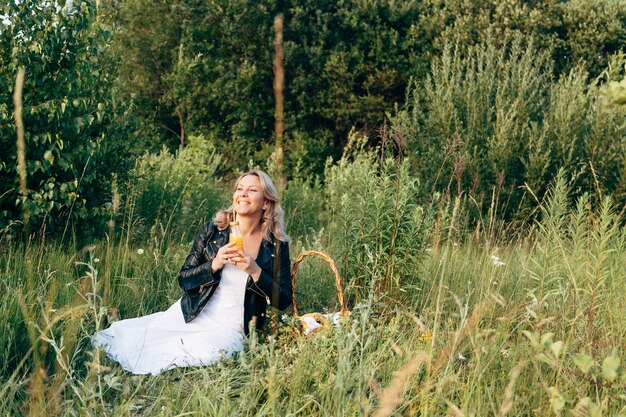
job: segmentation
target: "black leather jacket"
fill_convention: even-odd
[[[249,322],[255,321],[257,330],[261,329],[264,323],[267,303],[281,310],[288,307],[292,300],[292,287],[290,273],[290,267],[289,247],[288,243],[277,240],[273,236],[268,240],[263,239],[256,260],[262,271],[259,280],[255,283],[249,275],[245,293],[243,325],[245,334],[249,335]],[[193,246],[182,267],[178,277],[179,284],[183,291],[193,291],[204,285],[214,292],[221,277],[221,269],[212,274],[211,265],[220,247],[228,243],[229,237],[229,228],[221,230],[210,220],[202,228],[196,237]],[[184,317],[187,322],[194,319],[186,305],[181,303]],[[279,264],[274,261],[277,255],[280,260]]]

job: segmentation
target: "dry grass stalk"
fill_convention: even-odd
[[[276,168],[278,172],[278,177],[277,182],[280,190],[284,190],[286,186],[286,180],[284,176],[283,167],[284,150],[283,149],[283,133],[285,128],[284,119],[284,99],[283,95],[284,87],[284,75],[283,60],[284,56],[283,47],[283,32],[284,16],[280,14],[274,18],[274,30],[275,36],[274,43],[275,53],[273,65],[274,73],[274,81],[273,85],[275,100],[275,158]]]
[[[437,375],[446,364],[461,340],[463,340],[479,323],[488,307],[487,304],[490,304],[490,301],[486,301],[473,310],[472,314],[465,322],[461,328],[456,332],[454,337],[443,347],[432,368],[430,375]]]
[[[25,78],[25,71],[24,67],[19,67],[16,78],[14,94],[14,116],[16,125],[17,137],[17,169],[19,177],[20,191],[21,196],[25,198],[27,195],[27,175],[26,166],[24,130],[23,119],[23,103],[22,103],[24,76]],[[24,209],[24,224],[28,224],[28,211]]]
[[[457,417],[465,417],[465,413],[463,413],[461,409],[457,406],[451,402],[447,400],[446,402],[450,410],[454,413],[453,415]]]
[[[504,398],[501,405],[499,410],[498,417],[504,417],[510,410],[513,404],[514,400],[514,390],[516,381],[519,375],[526,364],[526,362],[519,362],[511,372],[510,380],[505,389]]]
[[[25,196],[27,191],[26,176],[25,144],[24,133],[22,95],[25,72],[24,68],[20,67],[17,74],[14,93],[14,115],[17,133],[17,145],[18,171],[20,183],[20,191],[23,196]]]
[[[373,415],[373,417],[377,417],[390,416],[393,412],[401,400],[404,392],[407,380],[416,373],[425,362],[429,359],[429,355],[425,352],[419,351],[404,367],[397,371],[393,380],[389,386],[383,391],[380,397],[380,405],[378,409]]]

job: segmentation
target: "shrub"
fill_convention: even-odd
[[[624,152],[626,139],[622,108],[605,105],[598,86],[587,84],[587,75],[578,68],[557,79],[550,77],[552,63],[547,52],[537,52],[532,45],[525,45],[520,38],[501,49],[491,40],[466,51],[460,46],[448,46],[441,57],[434,60],[431,75],[424,80],[416,80],[410,88],[407,109],[394,118],[394,127],[405,132],[413,168],[419,178],[424,179],[424,189],[471,194],[484,212],[494,203],[498,213],[507,220],[533,209],[545,193],[548,183],[561,166],[579,174],[576,184],[577,192],[589,191],[593,196],[616,192],[624,181]]]
[[[418,267],[432,222],[431,212],[419,204],[420,182],[410,173],[408,160],[388,158],[378,159],[375,152],[364,149],[366,139],[352,134],[350,143],[337,165],[327,164],[325,176],[325,194],[328,219],[327,232],[324,238],[338,265],[339,272],[347,281],[349,295],[359,300],[363,299],[371,289],[376,289],[392,299],[400,297],[402,288],[408,285],[419,285]]]
[[[136,228],[131,235],[136,239],[146,239],[148,236],[158,242],[179,241],[195,234],[202,223],[212,216],[217,210],[225,204],[214,174],[222,158],[215,150],[213,142],[202,136],[190,136],[188,146],[174,154],[163,148],[159,154],[147,153],[138,160],[130,182],[125,211],[128,227]]]

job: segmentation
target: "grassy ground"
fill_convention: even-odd
[[[369,282],[362,299],[351,298],[351,313],[338,328],[331,328],[306,339],[297,333],[297,321],[289,314],[278,314],[273,333],[251,337],[244,352],[209,367],[171,370],[156,377],[130,375],[89,346],[89,336],[112,321],[163,310],[181,295],[175,279],[190,244],[171,244],[167,248],[103,242],[80,249],[35,242],[28,244],[3,243],[0,264],[0,416],[34,415],[161,416],[301,415],[338,416],[376,415],[467,416],[626,415],[626,374],[622,365],[626,326],[626,234],[608,204],[594,215],[583,198],[571,211],[556,200],[546,209],[543,218],[523,240],[497,246],[492,241],[470,237],[438,239],[436,233],[420,256],[419,279],[406,282],[393,298],[380,291],[381,282]],[[332,277],[322,263],[310,262],[299,271],[299,308],[304,312],[336,306]],[[293,257],[307,245],[298,242],[292,246]]]

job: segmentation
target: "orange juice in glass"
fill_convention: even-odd
[[[230,226],[229,243],[235,242],[235,247],[236,245],[237,249],[243,251],[243,240],[239,225],[237,221],[232,221],[234,222],[230,222]]]

